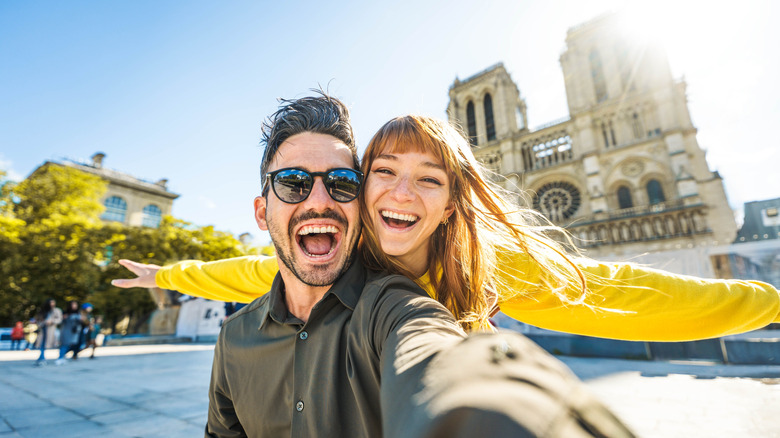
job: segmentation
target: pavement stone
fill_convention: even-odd
[[[165,437],[169,438],[202,436],[206,420],[210,372],[214,345],[194,344],[162,345],[105,347],[97,349],[97,360],[79,359],[60,366],[32,367],[37,352],[0,352],[0,438],[16,438],[96,436],[131,438]],[[729,365],[695,362],[636,361],[613,359],[560,357],[590,388],[608,406],[642,437],[780,437],[780,365]]]

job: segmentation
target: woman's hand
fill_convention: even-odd
[[[149,288],[157,287],[155,276],[157,272],[161,267],[157,265],[139,263],[125,259],[120,259],[118,262],[137,276],[137,278],[129,279],[118,279],[112,280],[111,284],[117,287],[124,288],[130,288],[134,287]]]

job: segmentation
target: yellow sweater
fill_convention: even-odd
[[[502,255],[500,261],[502,284],[514,293],[512,298],[500,303],[501,312],[519,321],[550,330],[614,339],[641,341],[685,341],[731,335],[761,328],[773,322],[780,322],[780,293],[771,285],[756,281],[732,280],[715,280],[679,275],[630,264],[578,261],[578,265],[588,278],[600,279],[589,284],[589,293],[583,304],[571,305],[563,302],[557,294],[541,286],[541,270],[524,254]],[[184,261],[163,268],[155,275],[158,286],[209,299],[224,301],[250,302],[268,291],[278,270],[276,257],[248,256],[212,262]],[[416,281],[431,297],[436,297],[426,274]],[[578,291],[565,291],[575,297]]]

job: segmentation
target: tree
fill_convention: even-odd
[[[243,255],[247,252],[233,236],[210,227],[196,227],[189,223],[170,217],[164,217],[158,228],[142,227],[128,227],[118,223],[104,223],[99,219],[103,209],[100,201],[108,184],[98,177],[67,166],[47,163],[18,185],[3,181],[4,175],[0,174],[0,299],[0,325],[10,325],[15,321],[33,316],[45,299],[54,298],[61,305],[67,300],[90,301],[95,307],[95,311],[104,315],[109,323],[118,321],[126,316],[142,321],[154,310],[155,304],[147,290],[121,290],[110,285],[111,279],[124,277],[128,274],[116,261],[122,257],[147,263],[165,264],[184,259],[212,260]]]
[[[15,237],[5,232],[0,251],[5,256],[0,263],[0,317],[6,325],[15,319],[30,318],[45,299],[53,298],[61,302],[72,299],[83,300],[92,286],[98,283],[99,274],[94,268],[96,230],[100,228],[99,214],[102,208],[99,201],[106,188],[106,183],[100,178],[68,167],[46,164],[13,188],[11,207],[7,217],[24,224]]]
[[[105,264],[100,282],[92,296],[93,304],[103,312],[109,321],[116,322],[126,316],[139,320],[154,309],[155,305],[146,289],[119,289],[110,284],[111,280],[117,278],[125,278],[129,272],[116,261],[120,259],[129,259],[140,262],[163,265],[186,259],[215,260],[223,258],[246,255],[240,242],[228,233],[217,231],[211,226],[199,228],[189,223],[166,215],[157,228],[126,227],[119,224],[107,224],[103,229],[103,248],[110,248],[111,258],[102,256]]]

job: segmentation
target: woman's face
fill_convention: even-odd
[[[432,153],[412,152],[401,153],[387,152],[378,156],[372,163],[366,180],[365,191],[366,206],[381,248],[386,254],[397,257],[411,271],[417,275],[422,275],[427,270],[428,250],[428,243],[432,234],[442,221],[452,213],[453,209],[450,205],[450,182],[442,164]]]

